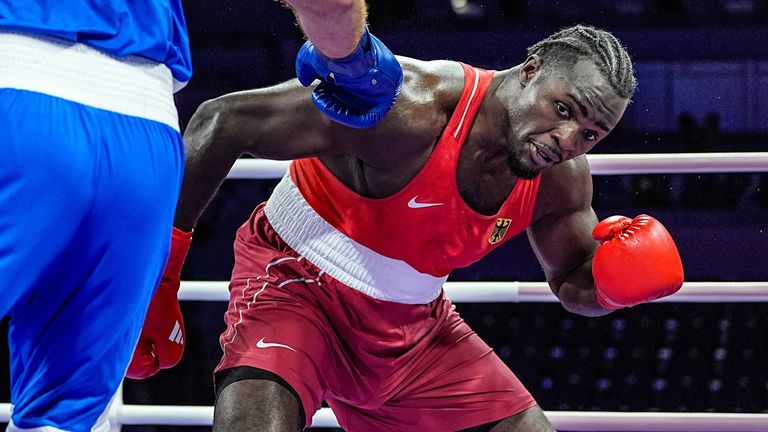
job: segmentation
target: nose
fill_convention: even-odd
[[[574,122],[564,122],[552,131],[552,135],[551,136],[553,140],[564,153],[571,153],[577,150],[580,139],[580,125]]]

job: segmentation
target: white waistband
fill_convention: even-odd
[[[437,277],[419,272],[404,261],[390,258],[382,255],[357,242],[341,232],[327,222],[311,208],[291,179],[290,174],[286,173],[267,202],[265,212],[267,218],[279,236],[292,248],[330,276],[350,287],[377,299],[406,304],[426,304],[437,298],[447,277]]]
[[[117,58],[83,44],[70,42],[61,39],[0,31],[0,88],[12,88],[42,93],[101,109],[160,122],[179,130],[177,111],[173,99],[173,79],[170,71],[165,65],[137,56]]]

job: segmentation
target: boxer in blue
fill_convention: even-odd
[[[84,0],[30,1],[0,0],[0,131],[0,157],[0,316],[10,316],[9,333],[12,416],[8,431],[103,431],[109,428],[106,414],[111,400],[127,368],[169,251],[169,236],[182,177],[185,157],[173,95],[192,75],[188,38],[180,0]],[[397,86],[371,88],[367,75],[389,51],[366,31],[364,2],[293,0],[289,2],[305,32],[318,50],[314,64],[332,64],[338,56],[351,63],[355,72],[334,80],[320,72],[314,76],[327,82],[327,93],[316,98],[315,104],[333,119],[364,127],[376,123],[387,111],[397,94]],[[174,343],[183,342],[183,330],[177,328]],[[396,61],[387,70],[400,71]]]

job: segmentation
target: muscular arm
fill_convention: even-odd
[[[366,6],[364,0],[284,0],[293,10],[304,33],[320,52],[330,58],[342,58],[351,53],[357,46],[363,34],[366,18]]]
[[[536,205],[533,222],[527,232],[534,251],[542,266],[548,282],[552,290],[566,309],[572,312],[587,316],[598,316],[611,312],[601,307],[596,301],[592,271],[592,259],[599,244],[592,238],[591,233],[598,220],[591,206],[592,192],[592,182],[586,158],[582,156],[543,173]]]
[[[177,228],[188,231],[193,228],[206,206],[213,197],[238,157],[244,154],[266,159],[287,160],[308,157],[319,157],[345,184],[369,183],[370,190],[357,191],[362,194],[388,194],[402,186],[401,178],[412,178],[428,156],[433,143],[447,120],[446,112],[452,108],[463,84],[461,68],[449,62],[421,62],[401,57],[406,71],[406,83],[396,105],[386,119],[372,128],[364,129],[349,128],[331,120],[314,107],[309,96],[312,89],[303,87],[295,80],[267,88],[233,93],[203,103],[192,117],[184,134],[187,153],[184,178],[174,224]],[[379,172],[395,179],[373,181]],[[384,182],[390,186],[381,189]],[[356,169],[345,169],[353,165]]]
[[[239,156],[247,154],[262,158],[285,160],[323,154],[327,150],[335,132],[341,128],[315,109],[308,95],[311,89],[305,88],[293,80],[279,85],[263,89],[232,93],[207,101],[201,105],[192,117],[184,134],[187,155],[185,167],[185,174],[174,223],[177,228],[184,230],[192,229],[205,208],[216,192]]]

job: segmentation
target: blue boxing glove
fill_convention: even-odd
[[[354,128],[368,128],[382,120],[393,105],[401,89],[403,78],[401,66],[392,53],[381,41],[369,33],[367,27],[358,46],[353,52],[344,58],[336,59],[327,58],[309,41],[305,42],[297,54],[295,66],[298,79],[302,85],[309,86],[316,78],[322,81],[312,92],[312,100],[319,109],[335,121]]]

